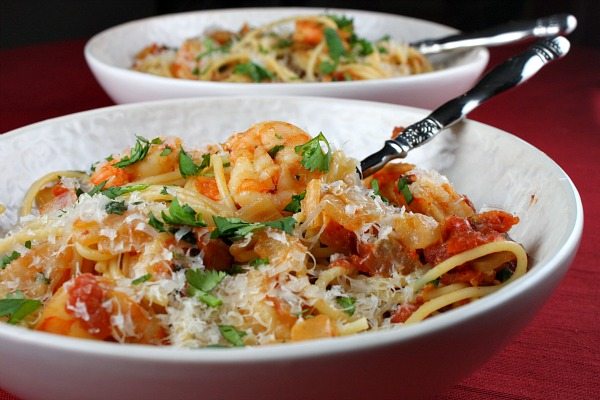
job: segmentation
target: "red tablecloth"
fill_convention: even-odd
[[[516,134],[548,154],[568,173],[580,191],[585,211],[585,223],[582,244],[573,264],[555,293],[530,325],[479,370],[444,394],[440,399],[596,399],[600,398],[600,271],[600,216],[600,50],[575,46],[566,58],[549,66],[520,88],[494,99],[471,114],[471,118]],[[77,40],[0,51],[0,132],[5,132],[21,126],[53,117],[113,104],[95,81],[83,58],[83,41]],[[522,45],[492,50],[491,66],[515,53]],[[15,399],[0,389],[0,400]]]

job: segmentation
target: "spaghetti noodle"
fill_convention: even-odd
[[[123,154],[110,156],[89,173],[63,171],[49,174],[34,183],[24,199],[22,223],[0,242],[0,318],[38,330],[89,339],[190,347],[257,345],[345,335],[414,323],[494,292],[527,271],[527,255],[522,247],[508,238],[507,232],[519,219],[503,211],[476,212],[467,197],[457,194],[444,176],[403,163],[391,164],[362,183],[356,173],[356,162],[331,147],[323,133],[312,138],[298,127],[282,122],[268,120],[233,136],[226,143],[197,150],[185,149],[179,139],[138,137],[134,146]]]
[[[342,16],[328,15],[310,15],[284,18],[252,29],[246,25],[238,32],[215,30],[203,36],[187,39],[177,49],[154,43],[141,50],[136,56],[133,65],[134,70],[166,77],[208,81],[239,82],[319,82],[378,79],[422,73],[432,71],[432,66],[424,56],[410,46],[394,42],[387,36],[372,42],[356,35],[353,20]],[[294,26],[292,31],[287,27]]]

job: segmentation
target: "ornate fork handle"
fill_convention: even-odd
[[[363,160],[360,167],[363,177],[369,176],[381,168],[392,159],[405,157],[409,151],[425,143],[435,137],[437,133],[461,120],[471,111],[490,98],[520,84],[534,75],[545,65],[552,61],[561,58],[569,52],[570,44],[566,38],[560,36],[555,38],[543,40],[535,44],[522,53],[509,59],[496,67],[487,74],[470,90],[464,94],[444,104],[435,110],[426,118],[409,126],[395,139],[387,140],[383,148]]]

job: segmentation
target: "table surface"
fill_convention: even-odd
[[[472,375],[443,394],[439,399],[585,399],[600,398],[600,293],[595,281],[600,281],[600,264],[598,248],[600,241],[600,172],[596,171],[600,165],[600,49],[574,46],[566,58],[547,67],[534,78],[517,89],[491,100],[484,106],[470,114],[470,118],[515,134],[542,150],[557,162],[573,180],[581,195],[585,212],[583,239],[578,254],[562,282],[533,321],[503,349]],[[114,104],[95,81],[83,58],[84,39],[0,50],[0,133],[49,118]],[[523,45],[492,49],[490,63],[491,67],[520,50]],[[16,399],[0,389],[0,400]]]

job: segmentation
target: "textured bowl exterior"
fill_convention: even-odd
[[[313,8],[246,8],[238,9],[203,11],[168,15],[135,21],[109,29],[94,36],[87,44],[84,53],[89,66],[99,83],[116,103],[126,103],[173,98],[238,95],[290,95],[335,97],[388,102],[426,108],[434,108],[463,93],[471,87],[486,66],[489,58],[487,49],[480,48],[457,54],[448,54],[436,57],[440,69],[426,74],[378,80],[324,83],[274,83],[268,84],[203,82],[161,77],[129,70],[134,56],[140,49],[153,42],[164,43],[171,46],[178,46],[187,38],[198,35],[214,27],[238,29],[246,22],[256,25],[288,16],[311,14],[335,13],[354,17],[357,33],[370,39],[377,39],[388,33],[396,40],[410,42],[426,38],[445,36],[457,32],[450,27],[422,20],[389,14],[354,10]]]
[[[198,399],[205,399],[420,398],[434,395],[476,369],[530,320],[562,278],[574,256],[581,236],[583,212],[578,192],[564,171],[543,153],[509,133],[469,120],[447,131],[409,155],[408,161],[446,173],[459,192],[467,193],[477,207],[496,207],[516,213],[522,221],[510,234],[525,246],[531,258],[531,270],[523,277],[490,296],[415,325],[345,337],[255,348],[193,350],[103,343],[62,337],[0,324],[0,386],[25,399]],[[0,200],[10,211],[0,217],[0,230],[6,231],[15,222],[15,213],[26,189],[38,176],[56,169],[85,169],[96,160],[131,144],[135,135],[180,135],[188,146],[223,141],[230,133],[242,131],[253,123],[270,119],[288,120],[313,134],[323,131],[333,145],[360,159],[379,148],[396,125],[406,125],[426,115],[424,110],[380,103],[309,97],[242,97],[228,98],[183,99],[112,107],[44,121],[0,136],[0,144],[7,155],[1,159]]]

